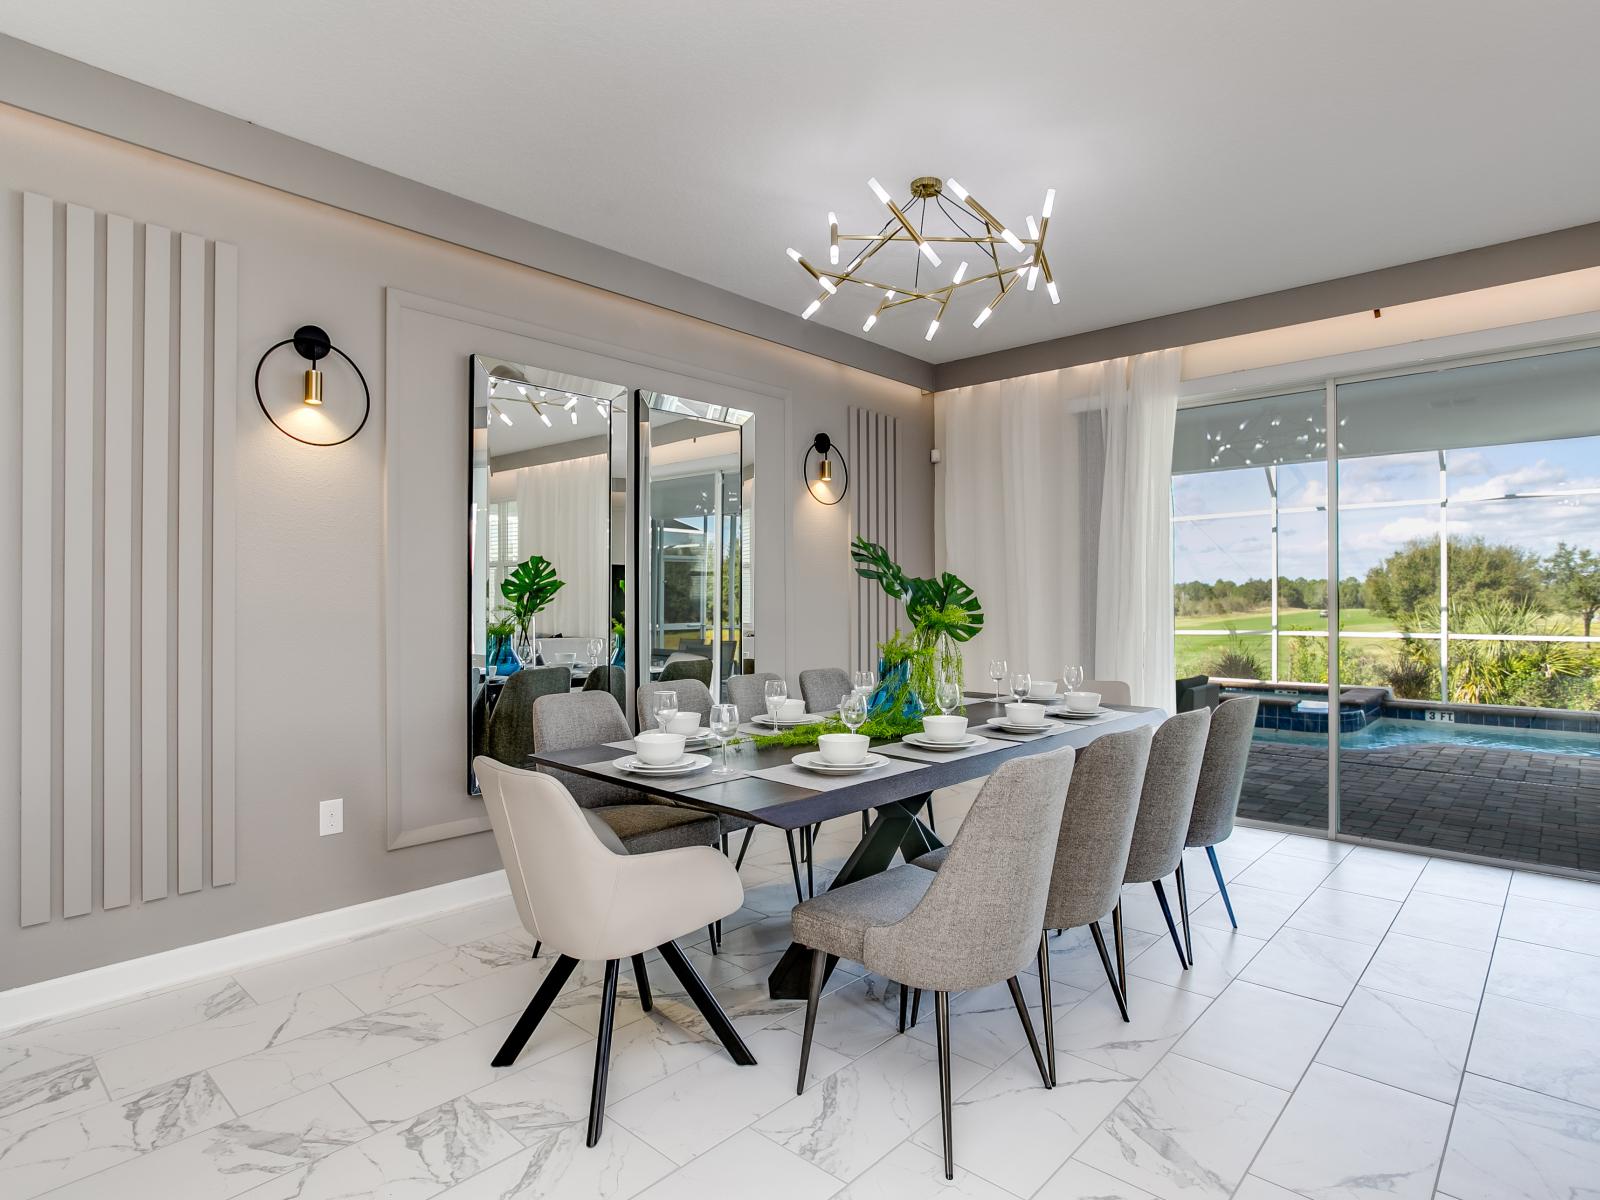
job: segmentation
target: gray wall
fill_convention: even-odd
[[[823,507],[800,484],[800,451],[819,429],[843,443],[851,405],[899,417],[900,546],[907,567],[925,572],[932,564],[932,405],[911,387],[0,106],[0,238],[7,270],[0,285],[0,565],[0,679],[17,680],[21,660],[20,281],[21,193],[26,190],[238,246],[237,569],[237,883],[70,918],[61,917],[23,929],[16,885],[0,886],[0,987],[21,984],[490,870],[497,864],[491,839],[482,833],[389,848],[392,796],[403,793],[408,822],[413,802],[453,812],[457,798],[411,762],[444,763],[464,755],[464,721],[417,721],[398,746],[384,691],[409,645],[430,651],[406,666],[406,687],[426,697],[465,690],[458,659],[466,641],[463,526],[459,512],[389,532],[409,539],[405,563],[386,561],[385,490],[465,476],[466,369],[460,348],[478,340],[461,322],[587,356],[631,363],[634,378],[676,380],[683,393],[762,397],[762,437],[775,430],[767,475],[779,483],[758,530],[757,561],[779,543],[778,614],[760,613],[763,654],[791,675],[806,665],[847,662],[850,646],[849,506]],[[305,448],[274,431],[255,408],[250,376],[262,351],[306,321],[323,325],[366,372],[374,393],[373,420],[359,438],[334,450]],[[18,859],[20,689],[0,687],[0,877],[10,878]],[[400,292],[471,312],[429,318],[455,328],[434,353],[428,335],[392,325],[391,299]],[[460,610],[396,606],[414,571],[447,577],[461,570]],[[411,422],[438,417],[432,406],[460,406],[462,443],[428,447]],[[316,804],[335,795],[345,799],[345,833],[317,838]],[[432,379],[461,381],[426,394],[417,362]],[[395,642],[397,612],[405,622],[405,639]]]

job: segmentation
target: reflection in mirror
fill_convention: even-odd
[[[588,687],[606,687],[622,702],[623,527],[621,507],[625,484],[624,387],[479,355],[472,359],[473,433],[471,532],[470,752],[522,767],[532,752],[531,711],[538,696]]]
[[[642,614],[646,616],[651,678],[698,678],[719,698],[727,677],[755,670],[754,607],[751,546],[747,531],[753,529],[754,428],[750,412],[661,394],[645,393],[649,435],[648,527],[642,530],[650,593]]]

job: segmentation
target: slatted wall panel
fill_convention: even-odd
[[[853,499],[852,534],[884,546],[892,558],[898,559],[898,419],[866,408],[852,407],[849,411],[848,459],[850,474],[850,494]],[[878,665],[877,647],[898,628],[900,603],[887,597],[878,583],[857,577],[852,626],[853,668],[874,670]]]
[[[237,255],[233,246],[26,193],[22,229],[22,580],[20,912],[24,926],[147,900],[234,882],[234,448],[237,376]]]

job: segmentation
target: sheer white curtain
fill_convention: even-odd
[[[539,636],[605,637],[608,630],[609,543],[609,473],[605,454],[586,457],[521,468],[514,472],[518,515],[518,552],[521,560],[538,553],[549,560],[565,585],[534,623]]]
[[[1135,702],[1168,708],[1172,706],[1170,519],[1168,494],[1180,351],[1164,351],[940,393],[936,398],[937,443],[941,451],[942,565],[972,583],[985,605],[986,627],[966,650],[967,687],[983,688],[988,660],[998,656],[1038,677],[1059,678],[1063,665],[1082,664],[1091,678],[1124,678],[1133,689]]]

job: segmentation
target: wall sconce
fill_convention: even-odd
[[[346,353],[333,344],[325,330],[313,325],[306,325],[297,329],[292,337],[277,342],[262,355],[255,372],[255,394],[264,416],[283,434],[303,444],[315,446],[336,446],[353,439],[363,428],[370,414],[371,400],[369,387],[361,370]],[[320,408],[323,404],[323,373],[317,364],[331,353],[339,355],[353,370],[363,389],[364,407],[360,421],[349,435],[330,441],[317,441],[301,437],[287,429],[274,418],[264,402],[261,390],[261,373],[268,357],[276,350],[291,344],[297,353],[311,364],[304,372],[302,400],[303,405]]]
[[[826,433],[818,433],[803,456],[802,475],[808,490],[814,499],[825,505],[836,505],[844,498],[849,486],[848,463]],[[843,482],[837,494],[830,499],[824,494],[819,495],[815,485],[819,484],[831,486],[834,480],[833,464],[836,460],[843,473]],[[817,456],[817,464],[813,476],[811,461],[813,455]]]

